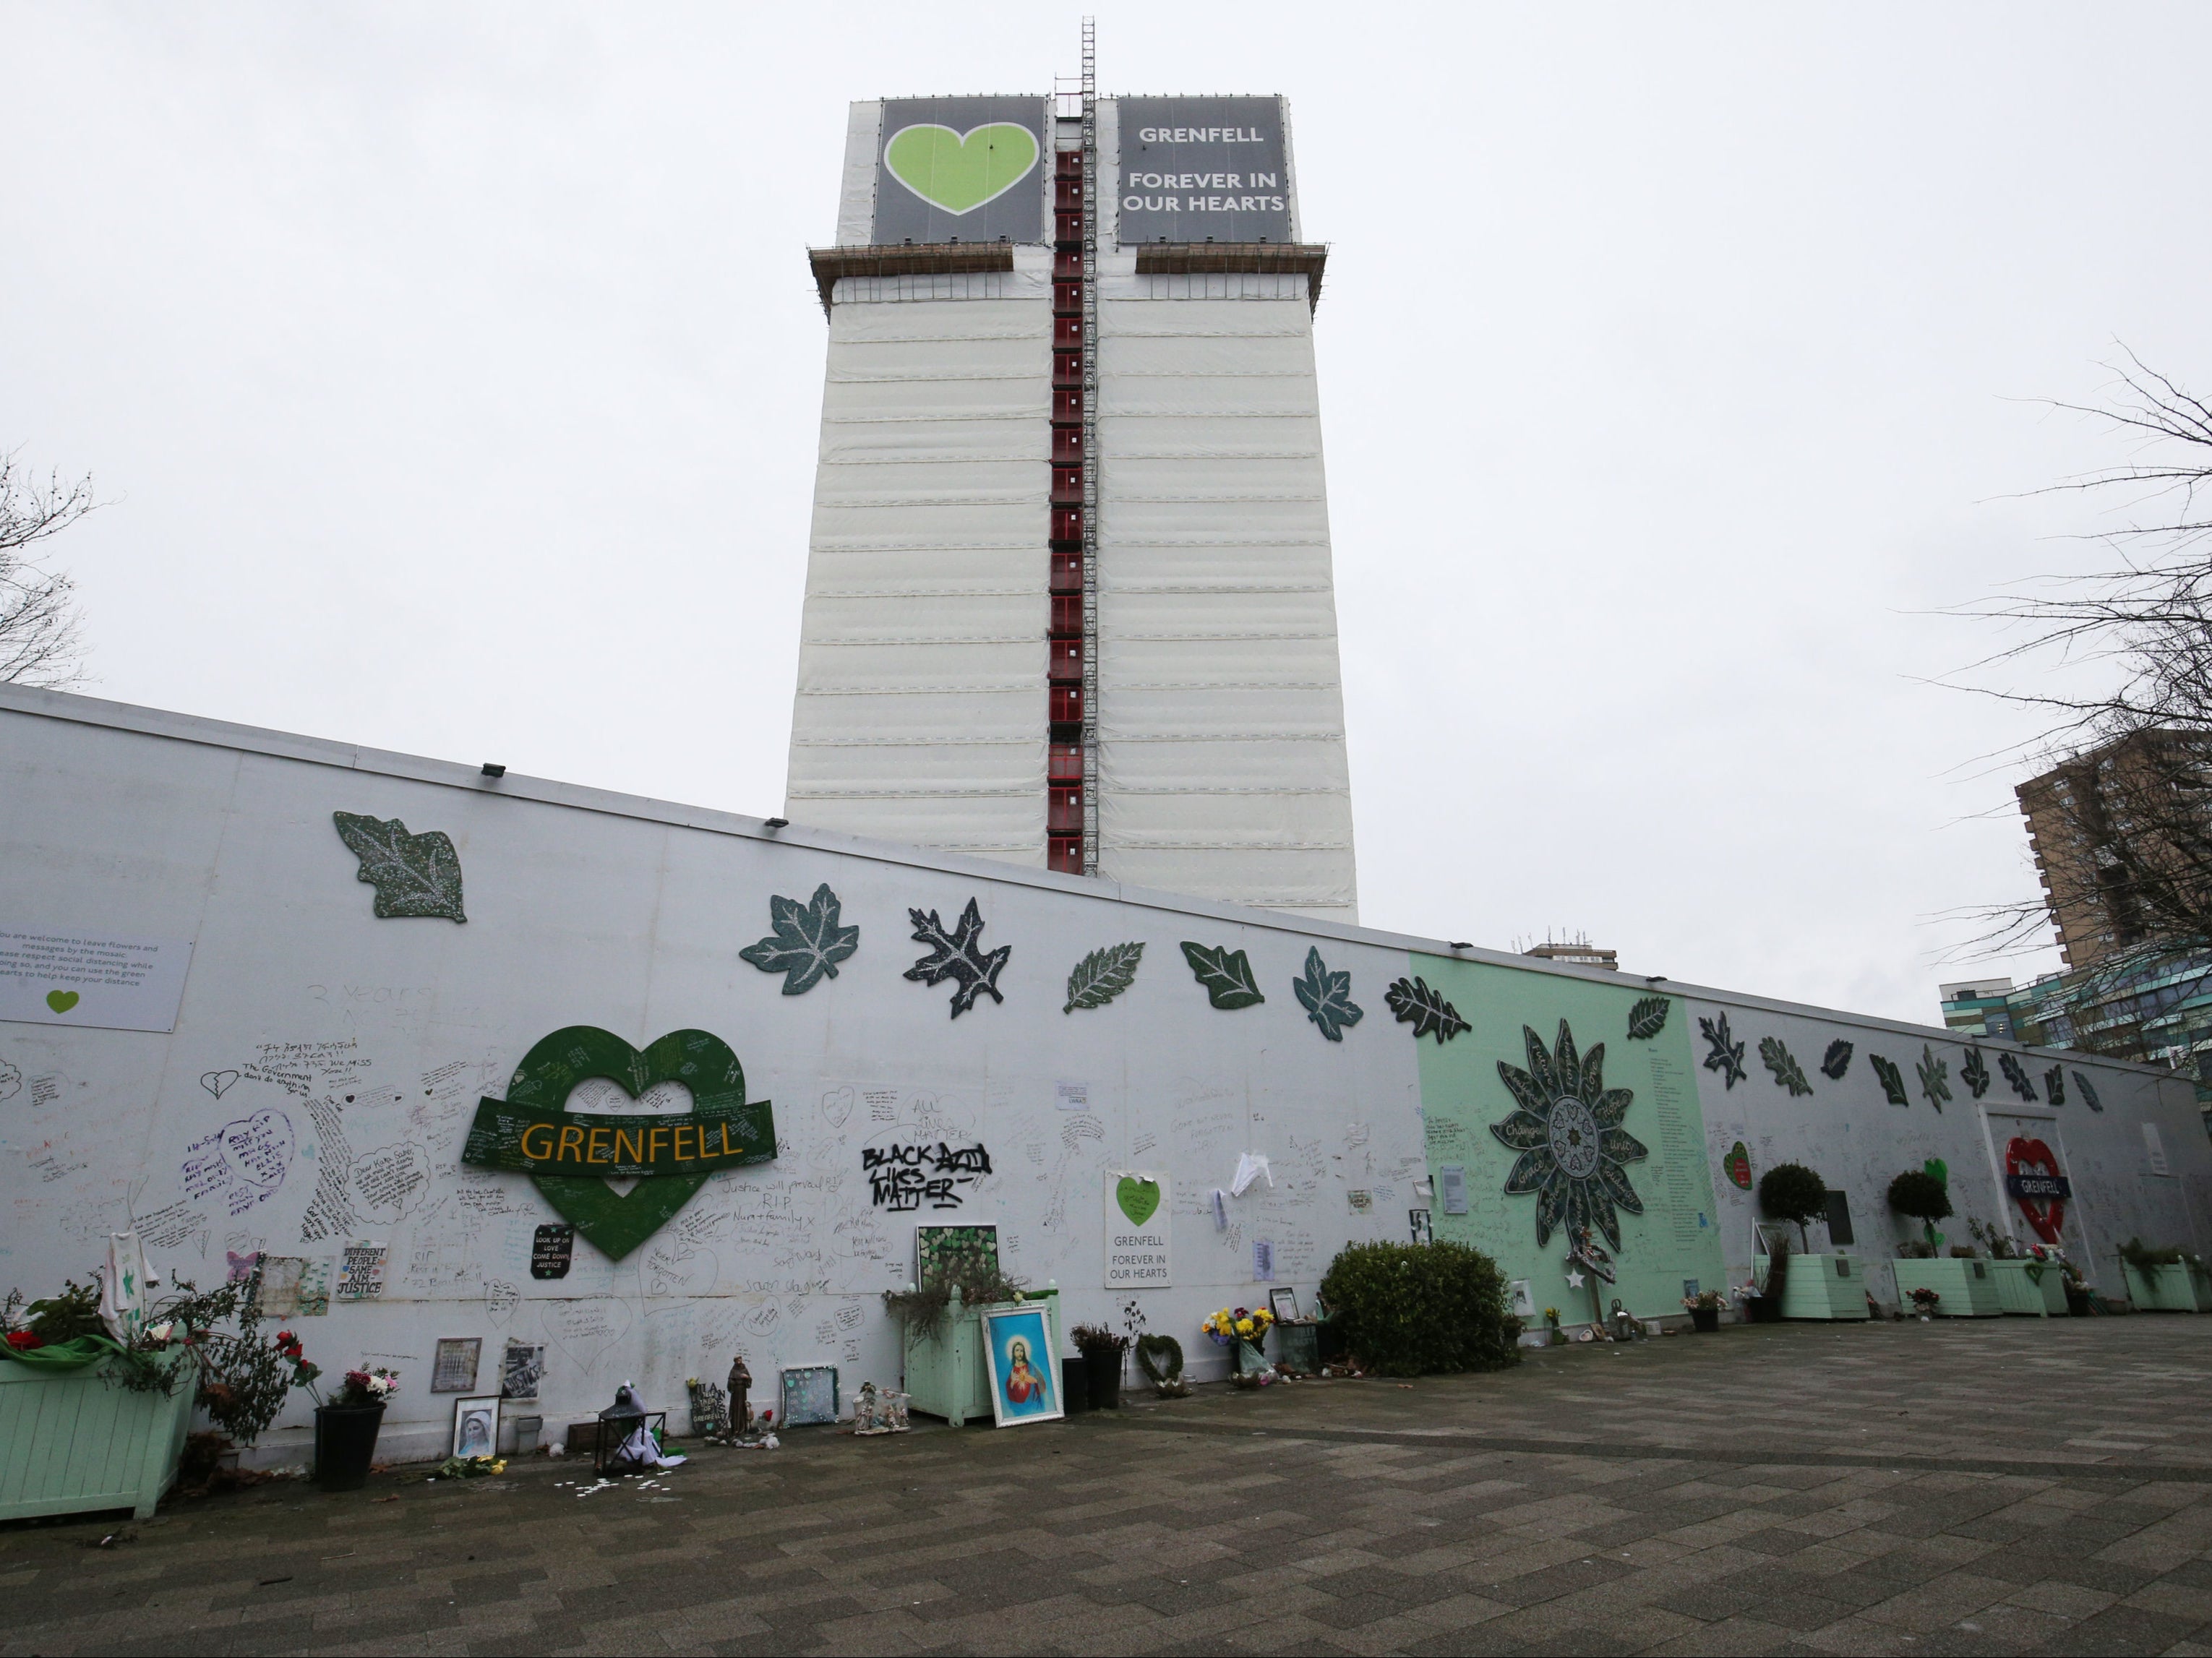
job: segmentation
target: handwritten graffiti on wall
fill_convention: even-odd
[[[954,1148],[941,1141],[935,1145],[898,1144],[862,1149],[862,1168],[869,1181],[873,1206],[897,1212],[916,1211],[926,1203],[933,1209],[954,1209],[962,1206],[964,1190],[993,1171],[988,1152],[980,1142],[966,1148]]]
[[[181,1169],[185,1192],[192,1199],[216,1198],[233,1216],[242,1213],[279,1189],[295,1156],[295,1135],[289,1119],[281,1112],[265,1109],[229,1123],[187,1146]]]

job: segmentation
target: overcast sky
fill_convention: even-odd
[[[1929,1021],[1943,965],[1938,913],[2033,890],[2008,773],[1975,762],[2027,729],[2005,710],[1924,683],[1976,657],[1987,636],[1930,612],[2028,574],[2088,567],[2081,507],[2017,494],[2124,456],[2106,433],[2033,400],[2097,398],[2119,340],[2199,389],[2212,386],[2209,9],[2008,5],[1923,7],[1098,7],[1103,90],[1288,94],[1307,234],[1333,244],[1318,335],[1364,921],[1491,945],[1583,929],[1638,971]],[[884,94],[1044,91],[1079,67],[1079,11],[1058,7],[10,4],[0,121],[0,441],[31,464],[92,471],[112,504],[54,549],[82,584],[98,695],[762,815],[781,805],[825,338],[803,251],[832,239],[846,101]]]

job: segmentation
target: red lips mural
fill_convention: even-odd
[[[2071,1187],[2058,1169],[2058,1159],[2042,1139],[2018,1137],[2010,1139],[2005,1152],[2007,1183],[2031,1227],[2045,1243],[2056,1246],[2060,1242],[2067,1198]]]

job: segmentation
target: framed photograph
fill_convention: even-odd
[[[958,1226],[919,1226],[916,1230],[916,1284],[926,1291],[945,1278],[974,1279],[996,1275],[1000,1266],[995,1224]]]
[[[1300,1318],[1297,1298],[1294,1287],[1279,1286],[1270,1290],[1270,1309],[1278,1323],[1297,1323]]]
[[[994,1423],[1000,1427],[1063,1418],[1064,1411],[1058,1384],[1060,1366],[1053,1341],[1048,1313],[1043,1306],[1023,1306],[981,1314],[985,1350]]]
[[[429,1392],[435,1393],[474,1393],[482,1347],[482,1338],[460,1339],[440,1339],[436,1343]]]
[[[781,1428],[820,1424],[836,1424],[839,1415],[838,1368],[832,1365],[785,1367],[781,1374]]]
[[[463,1458],[495,1456],[497,1453],[501,1400],[498,1395],[466,1396],[456,1400],[449,1455]]]

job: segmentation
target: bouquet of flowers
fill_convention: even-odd
[[[1240,1307],[1222,1309],[1208,1316],[1201,1327],[1204,1333],[1218,1345],[1227,1346],[1242,1340],[1259,1348],[1273,1321],[1273,1314],[1264,1309],[1253,1310]]]
[[[1684,1309],[1689,1311],[1708,1310],[1718,1312],[1728,1306],[1728,1294],[1720,1291],[1704,1291],[1696,1294],[1683,1297],[1681,1303]]]
[[[305,1359],[300,1339],[289,1330],[278,1332],[272,1344],[277,1354],[293,1367],[292,1385],[306,1388],[318,1407],[351,1408],[384,1405],[397,1389],[397,1373],[389,1370],[353,1370],[344,1372],[340,1386],[326,1399],[314,1383],[322,1374],[319,1367]]]
[[[1923,1285],[1910,1291],[1911,1299],[1923,1321],[1930,1318],[1941,1299],[1940,1292]]]

